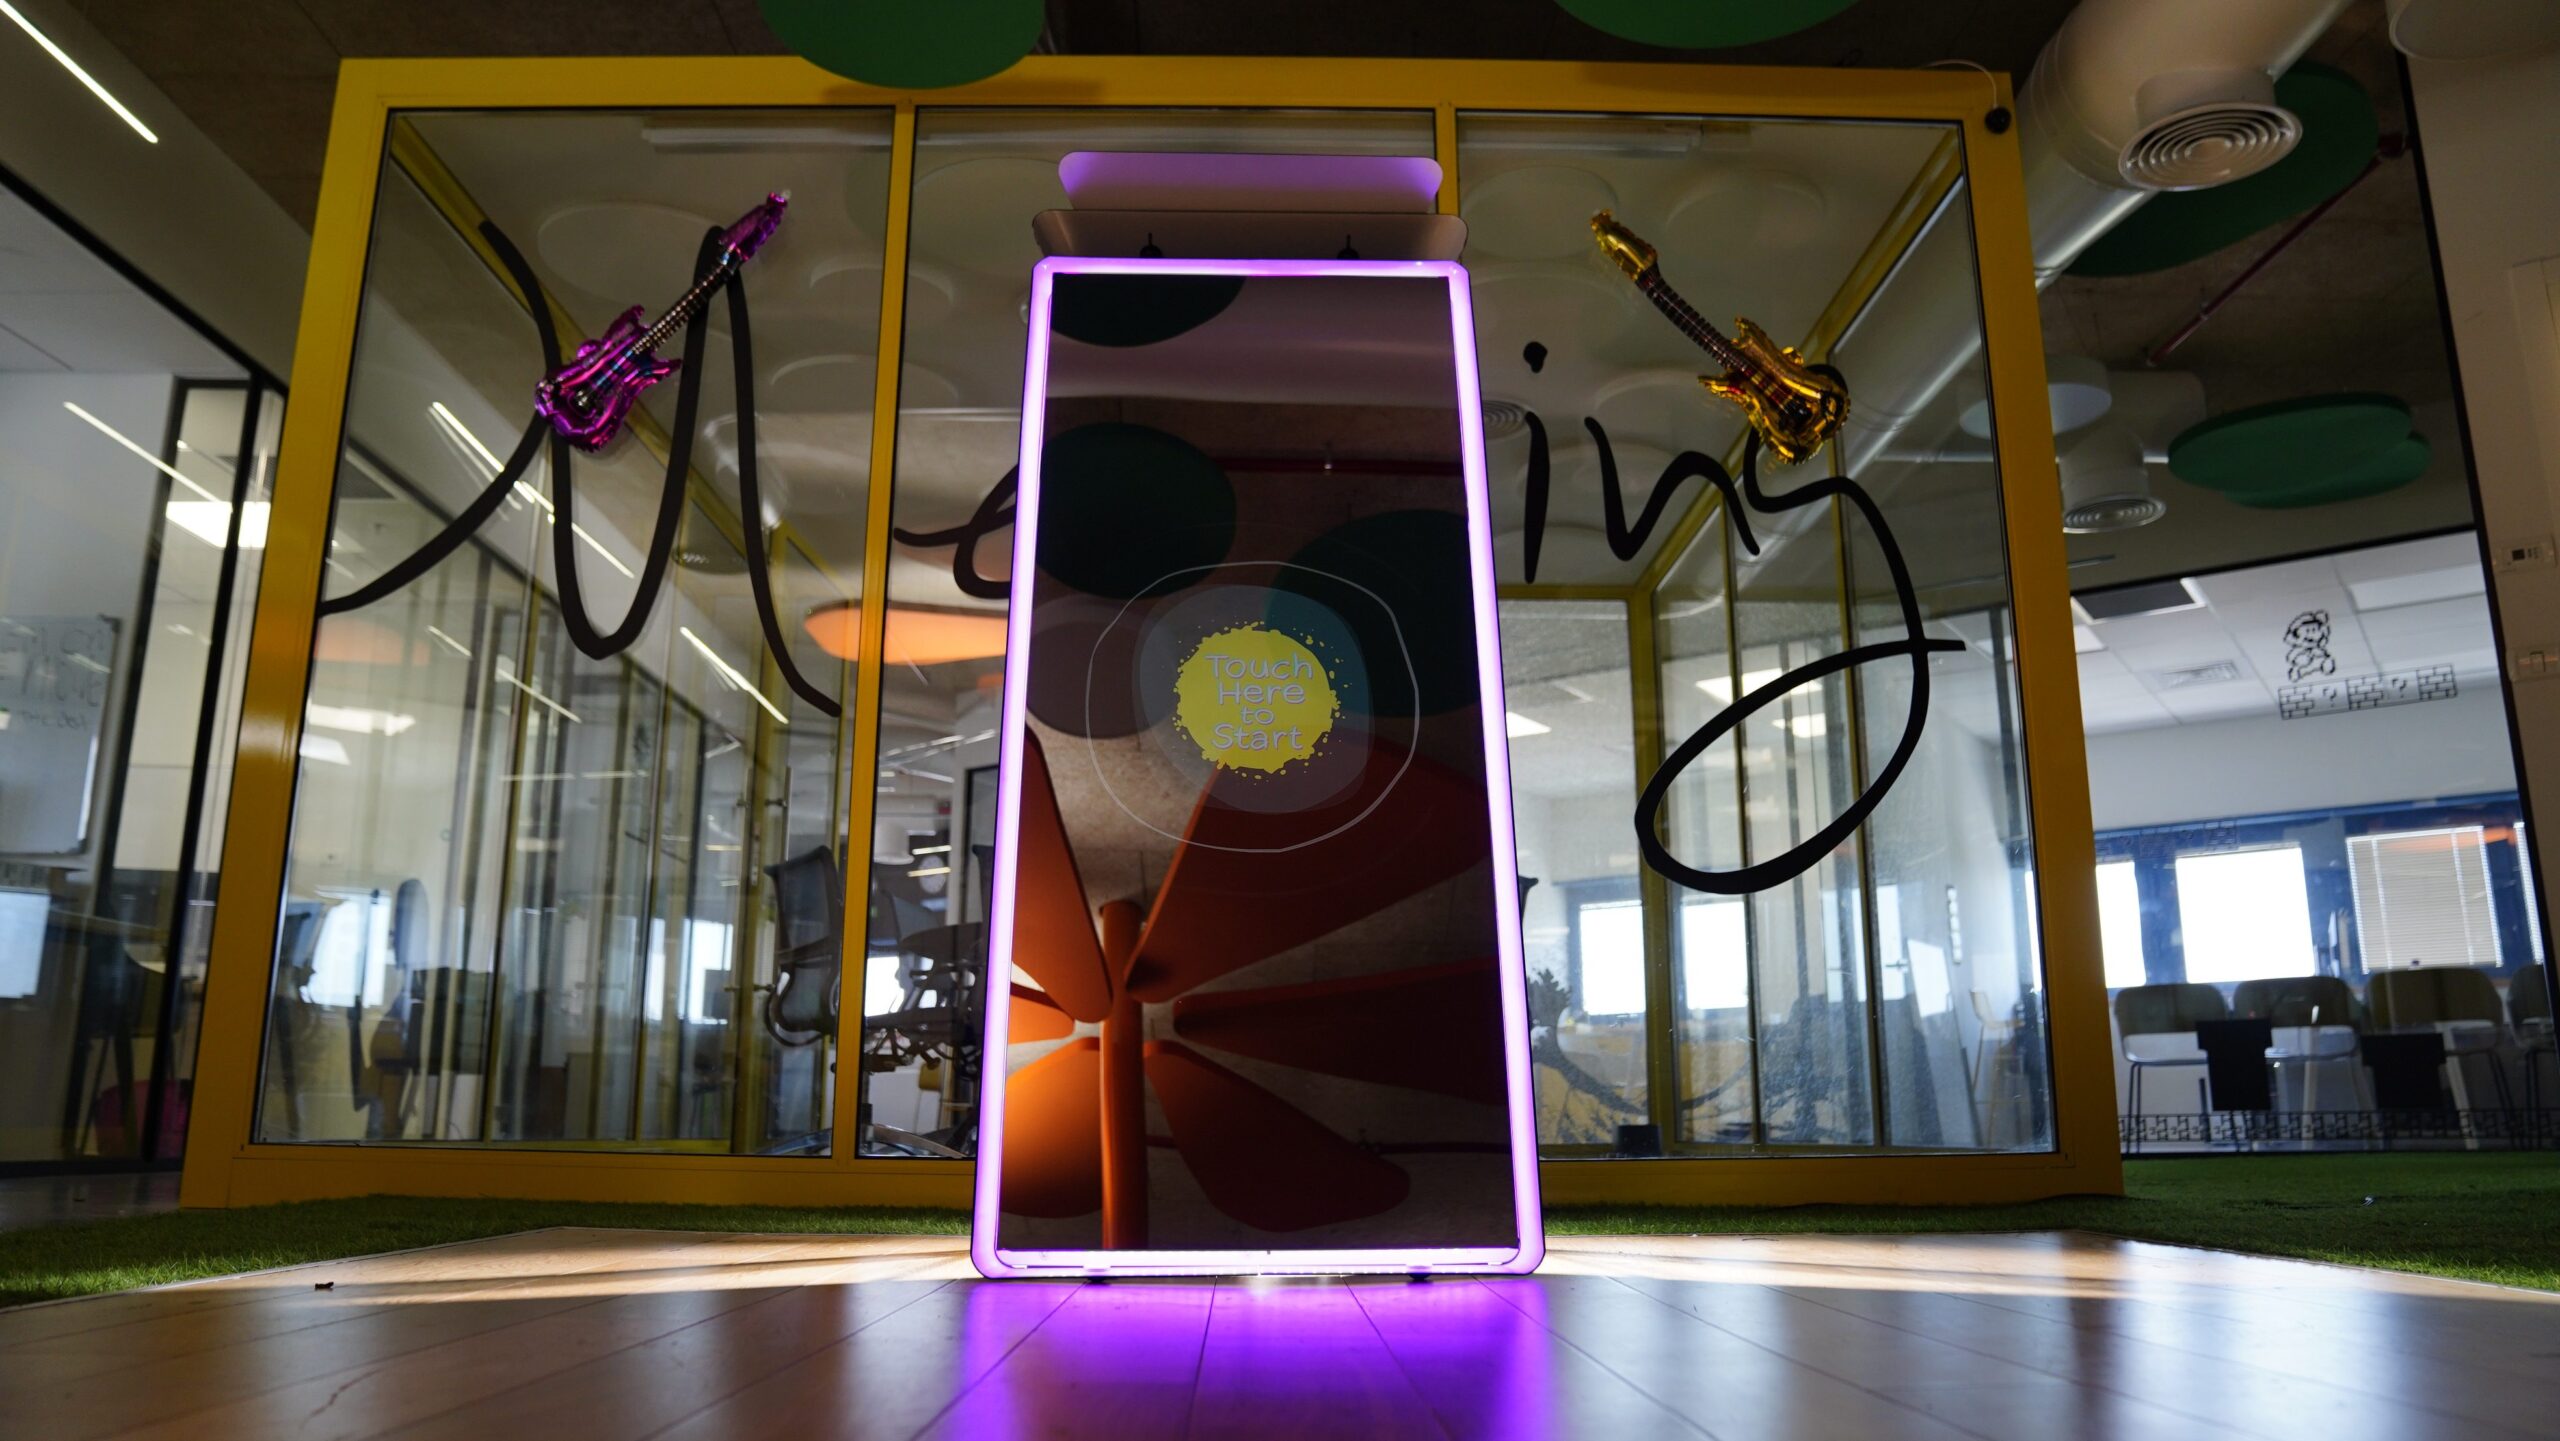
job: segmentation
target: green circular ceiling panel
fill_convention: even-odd
[[[1857,0],[1556,0],[1564,10],[1593,27],[1620,38],[1668,48],[1695,49],[1746,45],[1790,34],[1827,19],[1853,5]]]
[[[2304,397],[2253,407],[2206,420],[2180,434],[2169,448],[2169,467],[2180,479],[2237,498],[2283,492],[2372,463],[2412,434],[2407,404],[2389,395],[2342,393]]]
[[[2366,463],[2283,488],[2231,494],[2228,498],[2241,505],[2261,509],[2292,509],[2329,504],[2377,495],[2405,486],[2424,474],[2432,458],[2431,445],[2422,435],[2410,434]]]
[[[1042,0],[758,0],[760,12],[779,38],[796,53],[829,71],[866,84],[899,89],[940,88],[982,79],[1007,69],[1035,46],[1045,19]]]
[[[2302,120],[2303,138],[2292,152],[2265,171],[2220,186],[2157,195],[2089,247],[2068,270],[2078,276],[2124,276],[2164,270],[2206,256],[2266,228],[2310,210],[2353,182],[2376,153],[2380,135],[2371,99],[2353,79],[2329,67],[2303,61],[2275,83],[2275,100]]]

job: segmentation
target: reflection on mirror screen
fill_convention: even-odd
[[[1101,273],[1051,261],[1038,294],[1019,510],[1016,570],[1001,862],[992,998],[1006,1009],[985,1065],[1002,1114],[982,1119],[982,1186],[992,1185],[1000,1254],[1419,1252],[1494,1265],[1524,1245],[1519,1176],[1531,1165],[1515,960],[1507,1025],[1503,922],[1513,884],[1493,649],[1485,517],[1471,518],[1463,405],[1476,403],[1458,345],[1467,293],[1454,267],[1378,265],[1204,274],[1183,262]]]

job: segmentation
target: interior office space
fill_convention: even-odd
[[[916,1303],[962,1342],[900,1433],[1063,1424],[1055,1377],[1093,1366],[1130,1430],[1274,1426],[1237,1399],[1295,1398],[1306,1429],[1566,1434],[1609,1414],[1724,1434],[2029,1430],[2070,1413],[2278,1434],[2301,1376],[2153,1332],[2127,1356],[2211,1371],[2210,1400],[2009,1355],[1970,1380],[2009,1409],[1957,1417],[1893,1339],[1935,1305],[1942,1362],[2000,1352],[2151,1265],[2173,1310],[2333,1283],[2289,1261],[2208,1265],[2129,1242],[1574,1240],[1578,1208],[1883,1205],[2008,1205],[2127,1191],[2128,1161],[2259,1157],[2271,1206],[2332,1163],[2542,1164],[2560,1136],[2540,798],[2550,792],[2559,245],[2529,121],[2560,104],[2549,23],[2530,5],[2273,0],[2244,14],[2102,0],[1963,9],[1812,1],[1749,22],[1583,0],[1499,5],[1464,34],[1422,12],[1248,25],[1192,6],[991,5],[983,34],[887,37],[820,5],[687,6],[556,36],[522,15],[487,25],[277,3],[253,23],[25,2],[0,32],[0,415],[8,418],[0,653],[0,1174],[38,1218],[126,1195],[204,1215],[360,1197],[926,1210],[981,1243],[542,1233],[437,1262],[336,1262],[351,1308],[413,1286],[509,1308],[579,1293],[624,1327],[660,1292],[741,1301],[691,1345],[776,1307]],[[1133,804],[1124,755],[1189,731],[1150,680],[1191,612],[1112,555],[1133,519],[1278,535],[1254,497],[1360,485],[1408,500],[1437,483],[1472,524],[1499,664],[1500,856],[1376,845],[1265,945],[1222,970],[1148,982],[1150,943],[1205,907],[1221,773]],[[1356,343],[1289,379],[1293,429],[1237,422],[1294,332],[1249,299],[1100,323],[1038,301],[1043,256],[1455,265],[1466,294],[1464,443],[1434,450]],[[1155,1282],[1114,1301],[1021,1274],[1058,1245],[1086,1271],[1401,1271],[1356,1238],[1425,1239],[1511,1125],[1520,1214],[1553,1207],[1538,1277],[1427,1288]],[[553,1423],[602,1435],[827,1413],[858,1336],[702,1391],[639,1386],[656,1330],[563,1390],[610,1399]],[[1654,285],[1716,326],[1743,316],[1849,398],[1812,460],[1782,467],[1767,417],[1699,390],[1712,361]],[[534,386],[635,304],[676,368],[592,451]],[[80,1434],[271,1423],[327,1369],[194,1397],[29,1395]],[[2549,1334],[2544,1300],[2395,1277],[2335,1304],[2393,1332]],[[2369,1420],[2529,1431],[2545,1387],[2523,1347],[2476,1396],[2449,1400],[2431,1341]],[[1378,660],[1452,592],[1402,594],[1424,551],[1341,524],[1290,554],[1393,596]],[[1106,981],[1094,1002],[1022,919],[1048,815]],[[1025,400],[1025,368],[1197,343],[1110,413]],[[350,1430],[540,1424],[503,1366],[441,1408],[374,1397]],[[1035,625],[1009,559],[1038,491],[1103,496],[1035,559],[1068,595]],[[1482,891],[1495,991],[1394,968]],[[1767,1410],[1720,1411],[1678,1368],[1784,1336]],[[1114,1359],[1134,1335],[1188,1344],[1202,1361],[1149,1376]],[[1140,188],[1091,156],[1221,157]],[[1093,654],[1074,692],[1018,666],[1041,643]],[[1816,1336],[1871,1349],[1890,1384],[1828,1374]],[[1359,207],[1268,165],[1330,156]],[[256,1281],[219,1281],[242,1320],[289,1299]],[[1613,269],[1596,211],[1654,262]],[[1415,672],[1411,735],[1449,729]],[[2023,1317],[1973,1315],[1999,1274]],[[503,1347],[456,1321],[454,1358]]]

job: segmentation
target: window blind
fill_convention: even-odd
[[[2500,961],[2499,938],[2490,892],[2483,827],[2470,826],[2383,833],[2350,838],[2348,843],[2363,967],[2368,971],[2422,965],[2496,966]]]

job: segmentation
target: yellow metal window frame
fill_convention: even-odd
[[[1867,1154],[1545,1163],[1542,1180],[1550,1203],[1983,1203],[2122,1189],[2096,912],[2094,857],[2058,495],[2016,132],[1986,119],[2013,106],[2007,77],[1955,70],[1892,71],[1475,61],[1033,57],[982,83],[923,93],[861,87],[791,57],[347,61],[340,70],[254,623],[181,1196],[192,1207],[375,1193],[715,1203],[967,1205],[969,1162],[831,1156],[782,1158],[673,1152],[265,1143],[252,1135],[275,933],[286,866],[302,712],[376,188],[394,115],[404,110],[864,107],[894,115],[878,356],[901,354],[908,219],[918,107],[1342,109],[1433,113],[1443,211],[1457,210],[1457,118],[1462,111],[1681,114],[1947,123],[1962,145],[1921,178],[1896,221],[1963,176],[1972,221],[2008,543],[2054,1085],[2056,1148],[2038,1153]],[[900,367],[878,366],[863,579],[877,586],[887,574]],[[885,604],[863,606],[852,774],[874,772]],[[1889,224],[1810,342],[1836,336],[1909,240]],[[1625,600],[1639,662],[1650,654],[1649,574],[1632,587],[1506,587],[1506,596]],[[859,1067],[837,1066],[835,1115],[855,1115]],[[1704,501],[1664,537],[1669,557],[1712,518]],[[871,793],[859,787],[850,834],[868,834]],[[862,889],[848,886],[848,934],[862,933]]]

